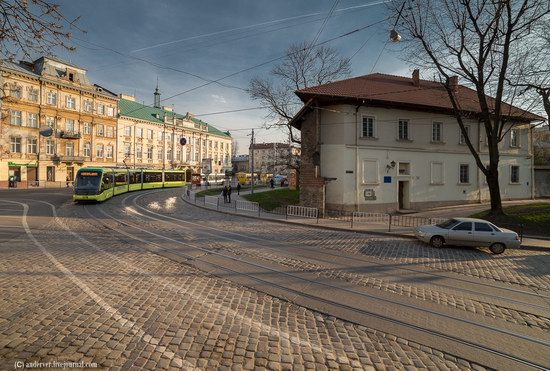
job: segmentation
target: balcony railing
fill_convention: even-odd
[[[58,137],[64,139],[79,139],[81,138],[81,134],[79,132],[63,131],[59,131],[58,133]]]
[[[86,159],[86,157],[82,156],[60,156],[60,161],[63,162],[70,162],[83,163]]]

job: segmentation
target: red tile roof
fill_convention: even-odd
[[[413,84],[413,79],[404,77],[376,73],[299,90],[296,93],[304,103],[312,99],[316,99],[322,104],[346,101],[362,101],[362,103],[385,106],[443,111],[449,111],[453,109],[447,92],[441,83],[419,79],[418,87]],[[479,113],[480,110],[476,91],[458,84],[458,97],[462,110],[472,113]],[[508,104],[503,104],[502,111],[504,115],[523,119],[527,121],[543,120],[544,118]],[[494,103],[494,99],[488,96],[488,102],[491,107]]]

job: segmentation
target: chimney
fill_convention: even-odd
[[[419,69],[415,69],[413,72],[412,77],[412,81],[414,86],[420,86],[419,71]]]
[[[458,76],[452,76],[448,78],[447,84],[453,93],[458,93]]]

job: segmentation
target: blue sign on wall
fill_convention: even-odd
[[[392,177],[390,176],[384,176],[384,183],[392,183]]]

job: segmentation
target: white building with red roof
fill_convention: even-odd
[[[385,212],[392,212],[399,209],[422,209],[432,207],[489,201],[489,191],[484,177],[467,146],[454,115],[447,92],[441,83],[419,79],[419,74],[417,69],[411,78],[379,74],[373,74],[303,89],[295,92],[305,104],[290,123],[301,131],[302,145],[300,176],[300,196],[302,205],[330,209]],[[543,118],[505,103],[502,111],[509,123],[506,136],[500,144],[499,176],[503,200],[526,199],[534,196],[531,123]],[[479,108],[476,92],[451,79],[462,109],[470,139],[485,162],[489,164],[487,142],[484,127],[478,122]]]

